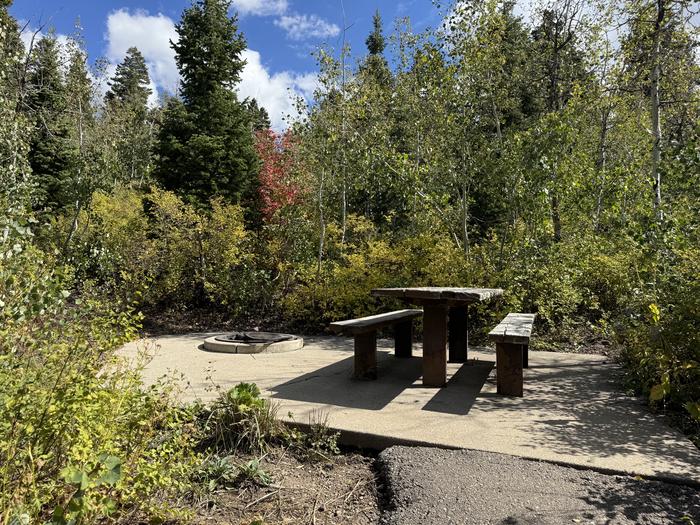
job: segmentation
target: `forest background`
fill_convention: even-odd
[[[234,89],[240,77],[245,40],[225,0],[196,0],[182,15],[174,48],[182,81],[177,94],[150,108],[148,69],[139,50],[131,47],[102,97],[97,88],[106,73],[99,60],[91,69],[79,31],[63,43],[48,29],[24,46],[6,0],[0,6],[0,404],[10,416],[0,421],[0,452],[15,459],[0,468],[3,521],[59,509],[56,519],[80,512],[109,513],[104,479],[90,486],[79,474],[112,471],[116,457],[129,475],[120,476],[118,507],[143,507],[152,495],[176,485],[178,462],[153,460],[192,452],[188,434],[171,433],[157,453],[134,425],[157,432],[182,417],[163,390],[142,392],[137,374],[116,362],[112,350],[138,334],[143,322],[149,329],[232,326],[320,333],[332,320],[376,313],[392,306],[368,294],[379,286],[476,286],[504,288],[502,301],[470,312],[470,325],[483,335],[508,311],[537,312],[537,349],[585,351],[593,347],[613,353],[626,368],[625,388],[648,397],[653,408],[669,412],[678,426],[694,437],[700,432],[700,83],[696,2],[684,0],[544,1],[535,7],[532,26],[514,14],[514,1],[461,1],[445,7],[441,26],[415,34],[408,19],[397,20],[388,35],[377,12],[365,50],[318,49],[318,87],[310,105],[299,99],[300,116],[282,133],[272,132],[266,112],[254,99],[239,100]],[[95,498],[75,501],[75,482]]]

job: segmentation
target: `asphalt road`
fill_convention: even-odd
[[[386,496],[382,521],[383,525],[497,524],[501,525],[608,524],[689,524],[700,525],[700,492],[698,488],[577,469],[487,452],[416,447],[391,447],[380,454],[378,463]]]

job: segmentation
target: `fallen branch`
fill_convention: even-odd
[[[263,496],[248,504],[245,508],[246,510],[251,507],[265,500],[270,497],[271,497],[280,492],[280,490],[279,489],[264,495]]]
[[[363,481],[363,480],[359,480],[351,490],[347,494],[344,499],[344,504],[347,504],[349,499],[357,488],[358,488]],[[367,480],[365,480],[365,485],[367,482]]]

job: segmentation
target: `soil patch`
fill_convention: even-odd
[[[379,509],[373,465],[374,458],[352,453],[330,457],[326,460],[313,462],[301,461],[283,449],[276,449],[263,459],[259,465],[273,478],[270,487],[248,483],[234,490],[223,490],[212,495],[207,508],[200,510],[192,522],[199,525],[238,524],[264,523],[265,525],[299,523],[309,524],[366,525],[378,523]]]

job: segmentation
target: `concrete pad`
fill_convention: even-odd
[[[183,400],[210,400],[217,396],[212,384],[228,389],[240,382],[255,382],[265,394],[280,404],[280,416],[303,424],[325,412],[331,425],[356,445],[381,447],[393,444],[417,443],[453,448],[476,449],[603,470],[669,479],[674,478],[700,483],[700,452],[688,439],[665,424],[662,417],[650,413],[643,400],[626,396],[617,390],[620,369],[603,356],[530,351],[530,368],[525,371],[524,398],[512,398],[496,395],[494,350],[486,348],[471,349],[468,364],[448,364],[448,385],[444,388],[422,387],[420,345],[414,346],[414,358],[402,359],[393,357],[391,341],[379,340],[378,377],[376,381],[352,380],[352,339],[329,337],[305,338],[305,348],[291,353],[246,355],[210,353],[201,349],[202,340],[211,334],[160,337],[153,341],[157,352],[144,371],[144,379],[148,384],[169,373],[182,374]],[[123,355],[133,360],[145,343],[137,341],[122,348]]]

